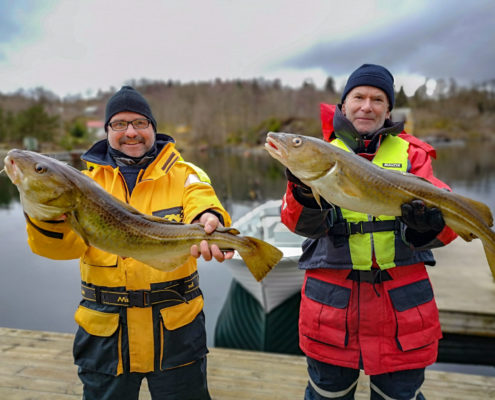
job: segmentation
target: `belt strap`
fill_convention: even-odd
[[[111,288],[93,285],[81,282],[81,291],[83,299],[95,302],[99,304],[128,307],[149,307],[158,304],[163,304],[167,307],[183,303],[186,303],[202,294],[199,287],[199,277],[197,271],[188,277],[173,281],[167,282],[164,287],[151,290],[125,290],[125,288]]]
[[[354,234],[362,234],[375,232],[394,231],[398,231],[400,228],[400,223],[398,219],[393,220],[377,221],[361,221],[357,223],[344,221],[336,223],[329,229],[328,233],[332,235],[347,236]]]
[[[368,270],[352,270],[347,277],[347,279],[352,280],[358,282],[364,282],[372,284],[376,284],[387,281],[392,280],[391,275],[385,270],[375,269]]]

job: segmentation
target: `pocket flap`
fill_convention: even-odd
[[[90,309],[80,305],[76,311],[74,318],[77,323],[88,333],[95,336],[106,337],[110,337],[118,329],[119,323],[119,313],[108,313]]]
[[[305,287],[305,295],[310,299],[323,304],[336,308],[343,309],[347,307],[350,299],[351,289],[334,284],[322,281],[308,276]]]
[[[164,308],[160,310],[160,311],[164,325],[167,330],[174,330],[186,325],[192,322],[203,308],[204,301],[202,296],[198,296],[187,303],[184,303],[169,307]]]
[[[404,311],[428,302],[434,299],[433,290],[429,279],[425,279],[414,283],[392,289],[388,291],[392,302],[397,311]]]

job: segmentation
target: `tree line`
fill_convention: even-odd
[[[183,83],[172,81],[161,81],[139,80],[127,82],[141,92],[149,101],[158,124],[158,131],[174,136],[179,144],[196,146],[255,145],[262,142],[267,131],[283,131],[320,136],[319,103],[336,103],[340,102],[340,93],[335,88],[334,80],[329,76],[324,88],[319,89],[309,79],[298,89],[283,86],[279,80],[258,79]],[[105,103],[118,88],[99,92],[89,98],[78,95],[61,99],[43,87],[27,91],[21,90],[14,94],[0,94],[0,143],[17,144],[27,136],[36,138],[41,142],[68,148],[87,145],[95,139],[85,123],[90,120],[103,120]],[[448,81],[436,80],[436,89],[431,95],[427,91],[426,84],[418,88],[413,96],[408,97],[400,87],[396,95],[396,107],[411,107],[414,120],[414,134],[419,136],[430,135],[445,135],[456,138],[463,137],[489,138],[494,137],[495,103],[495,80],[473,85],[469,87],[461,87],[453,80]]]

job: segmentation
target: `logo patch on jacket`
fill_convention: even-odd
[[[402,163],[382,163],[382,166],[386,168],[400,168],[402,167]]]
[[[178,222],[182,222],[184,217],[183,208],[181,207],[174,207],[172,208],[154,211],[152,213],[153,216],[164,218],[168,220]]]

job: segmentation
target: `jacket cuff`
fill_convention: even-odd
[[[448,236],[449,239],[451,230],[446,225],[440,232],[431,230],[426,232],[419,232],[403,224],[403,226],[401,234],[403,241],[413,249],[422,250],[431,249],[441,247],[451,241],[446,238],[446,240],[442,240],[443,236]]]
[[[214,214],[218,218],[222,225],[225,225],[223,215],[216,211],[211,209],[208,209],[198,214],[193,220],[194,221],[199,219],[203,214],[208,213]]]

